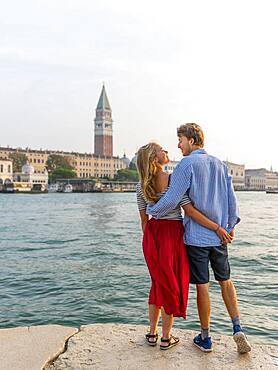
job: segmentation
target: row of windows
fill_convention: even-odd
[[[101,161],[100,166],[98,162],[94,162],[94,167],[100,167],[109,168],[111,167],[118,168],[122,168],[122,165],[117,163],[114,163],[113,166],[110,164],[112,163],[102,163]],[[79,167],[80,166],[84,166],[91,167],[93,166],[93,163],[87,162],[79,162]],[[77,162],[73,162],[73,165],[76,166],[78,165],[78,163]]]
[[[29,161],[31,163],[45,163],[44,159],[39,159],[33,158],[35,159],[30,158]]]
[[[0,172],[3,173],[4,171],[4,166],[2,163],[0,166]],[[11,173],[11,165],[8,165],[7,172],[10,173]]]
[[[109,173],[102,173],[98,174],[100,173],[93,174],[95,175],[88,173],[80,173],[80,176],[79,177],[85,178],[94,177],[98,177],[102,178],[103,177],[112,177],[110,176],[114,174]]]
[[[23,178],[22,180],[20,176],[17,176],[16,181],[19,182],[23,182],[28,183],[29,181],[29,179]],[[46,182],[46,180],[33,180],[30,182],[34,183],[36,183],[45,184]]]
[[[230,172],[231,175],[235,174],[234,173],[233,169],[231,169]],[[237,172],[236,171],[235,176],[239,176],[239,173]],[[242,171],[240,175],[241,176],[242,176],[243,178],[244,174]]]
[[[43,156],[46,154],[34,153],[28,153],[28,155],[33,156],[31,155],[38,156]]]

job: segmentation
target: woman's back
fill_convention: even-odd
[[[155,188],[157,192],[158,201],[166,193],[169,187],[170,183],[170,175],[162,171],[155,179]],[[182,220],[181,208],[179,207],[190,203],[189,197],[185,194],[182,199],[180,203],[172,210],[167,214],[160,219],[177,220]],[[148,201],[145,197],[140,183],[138,183],[136,187],[137,199],[137,203],[139,211],[146,209],[148,204],[152,204],[152,202]]]

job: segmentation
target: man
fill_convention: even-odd
[[[177,131],[179,142],[178,146],[181,150],[184,157],[177,166],[172,175],[170,187],[166,194],[154,205],[148,207],[147,213],[158,219],[177,206],[183,195],[187,192],[194,206],[208,217],[226,230],[233,238],[235,225],[240,221],[237,211],[236,199],[233,188],[231,178],[228,174],[227,167],[217,158],[207,154],[203,148],[204,144],[204,135],[200,126],[194,123],[189,123],[179,127]],[[250,352],[251,347],[241,328],[238,308],[236,291],[230,277],[230,268],[228,258],[227,245],[222,245],[216,233],[197,224],[191,218],[185,217],[184,222],[185,231],[184,238],[189,260],[191,283],[196,284],[198,312],[201,326],[201,333],[192,340],[196,346],[205,352],[212,352],[212,343],[209,331],[210,321],[209,270],[209,261],[215,277],[221,286],[222,296],[233,324],[233,337],[240,353]]]

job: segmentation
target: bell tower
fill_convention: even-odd
[[[94,155],[113,157],[113,133],[112,124],[113,124],[111,107],[110,106],[106,92],[104,84],[103,83],[101,94],[97,105],[96,112],[96,116],[94,120]]]

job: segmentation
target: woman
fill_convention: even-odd
[[[146,334],[147,343],[152,346],[156,345],[158,340],[157,327],[161,312],[162,318],[162,333],[160,349],[166,350],[179,343],[179,338],[172,336],[171,332],[174,317],[181,317],[186,318],[186,312],[189,283],[189,270],[186,249],[183,240],[184,229],[182,221],[181,206],[186,215],[203,226],[215,231],[223,243],[231,242],[231,238],[225,230],[205,216],[193,207],[187,195],[185,195],[179,205],[168,214],[161,219],[149,219],[146,210],[147,204],[155,202],[166,193],[170,182],[170,175],[163,171],[163,166],[169,162],[168,153],[155,143],[150,143],[141,147],[137,154],[137,166],[140,182],[136,187],[138,208],[140,213],[142,230],[144,234],[142,243],[144,256],[151,276],[152,282],[149,297],[149,312],[150,332]]]

